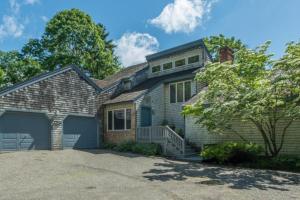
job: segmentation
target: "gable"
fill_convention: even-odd
[[[58,69],[51,72],[41,74],[30,79],[26,81],[18,83],[8,87],[4,88],[1,90],[0,91],[0,96],[6,95],[15,91],[25,88],[42,81],[53,78],[54,77],[69,71],[74,71],[80,77],[88,84],[92,86],[97,92],[101,92],[103,90],[98,86],[78,68],[76,66],[72,65],[69,66],[64,68],[62,68]]]

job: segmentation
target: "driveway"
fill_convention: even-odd
[[[234,169],[209,166],[184,162],[178,162],[160,158],[151,158],[130,154],[120,154],[113,152],[98,150],[88,152],[71,150],[62,151],[41,151],[6,153],[0,155],[0,199],[99,199],[104,200],[108,199],[115,200],[123,199],[134,200],[158,200],[162,199],[189,200],[202,200],[227,199],[231,200],[254,199],[273,199],[299,199],[300,193],[300,174],[282,172],[259,170]]]

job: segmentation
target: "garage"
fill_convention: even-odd
[[[46,115],[42,113],[22,112],[7,111],[0,116],[0,151],[10,151],[33,150],[46,150],[50,149],[50,138],[51,126],[49,120]]]
[[[98,142],[98,125],[97,121],[95,117],[70,116],[69,116],[64,120],[63,125],[63,148],[66,149],[91,149],[99,147]]]

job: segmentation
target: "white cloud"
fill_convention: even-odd
[[[26,4],[33,5],[40,2],[38,1],[40,0],[25,0],[24,3]]]
[[[121,63],[125,66],[127,66],[137,64],[145,61],[145,56],[154,53],[158,50],[159,44],[158,40],[154,37],[147,33],[138,33],[135,32],[131,33],[125,33],[116,43],[117,47],[116,48],[116,54],[119,58]]]
[[[174,0],[174,3],[171,3],[165,6],[160,15],[153,19],[149,20],[150,23],[154,25],[163,29],[166,33],[181,32],[188,33],[193,31],[196,27],[201,25],[205,16],[209,14],[211,9],[212,4],[218,0]]]
[[[2,19],[2,24],[0,24],[0,39],[4,38],[5,37],[11,36],[15,38],[17,38],[21,36],[23,34],[24,26],[23,24],[19,23],[18,22],[15,17],[11,16],[4,15]]]
[[[18,13],[20,9],[20,4],[16,1],[18,0],[9,0],[9,4],[11,9],[13,13],[17,14]]]
[[[49,21],[49,18],[46,16],[41,16],[42,21],[47,22]]]

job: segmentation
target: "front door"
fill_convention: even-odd
[[[151,107],[142,107],[141,110],[141,127],[147,127],[152,125],[152,118]]]

